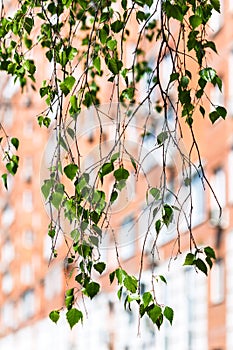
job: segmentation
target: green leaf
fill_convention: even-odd
[[[65,78],[63,82],[60,83],[60,87],[65,96],[67,96],[69,94],[73,87],[75,83],[75,78],[73,76],[69,76]]]
[[[107,41],[107,47],[112,51],[116,49],[117,45],[117,41],[115,39],[111,39]]]
[[[42,184],[41,190],[45,198],[46,199],[47,199],[50,193],[50,191],[54,183],[55,182],[51,179],[49,180],[45,180],[43,186]]]
[[[220,0],[210,0],[210,2],[213,7],[216,11],[220,13]]]
[[[130,87],[130,88],[125,89],[122,91],[121,98],[125,98],[129,100],[132,100],[134,98],[135,88]]]
[[[55,236],[56,232],[54,228],[51,228],[50,230],[49,228],[48,235],[49,236],[53,239]]]
[[[166,284],[167,284],[167,282],[164,276],[162,275],[157,276],[161,279],[160,280]]]
[[[118,192],[116,191],[112,191],[110,199],[111,204],[112,202],[113,204],[114,200],[115,202],[118,196]]]
[[[103,262],[99,262],[93,265],[93,266],[96,271],[100,273],[98,274],[102,274],[106,267],[106,264]]]
[[[168,227],[172,220],[173,216],[173,211],[172,207],[166,204],[163,207],[164,213],[162,217],[163,221],[167,227]]]
[[[107,63],[107,65],[110,71],[115,75],[117,75],[120,71],[123,65],[124,64],[120,61],[116,59],[112,58],[110,58]]]
[[[172,325],[174,314],[174,313],[173,309],[167,306],[166,306],[163,313],[166,318],[170,323]]]
[[[96,296],[96,293],[97,295],[100,289],[100,285],[98,283],[94,282],[90,282],[90,284],[89,282],[85,288],[86,293],[91,299]]]
[[[103,177],[108,174],[112,172],[114,170],[114,166],[112,162],[107,163],[103,164],[103,165],[100,170],[100,176]]]
[[[28,34],[30,34],[32,29],[34,25],[34,21],[33,18],[27,17],[25,17],[23,26],[25,30]]]
[[[19,146],[19,142],[18,138],[12,138],[11,141],[12,145],[14,146],[17,151]]]
[[[201,78],[208,82],[212,82],[213,80],[216,76],[216,70],[212,68],[208,67],[206,68],[205,68],[201,70],[200,69],[199,75],[200,73]]]
[[[123,287],[120,287],[117,293],[118,299],[120,300],[122,296]]]
[[[178,80],[179,76],[179,73],[172,73],[170,76],[170,83],[174,81]]]
[[[188,253],[186,256],[185,261],[183,265],[183,266],[188,265],[193,265],[195,259],[195,255],[191,253]]]
[[[98,56],[94,58],[93,63],[94,66],[98,73],[99,74],[101,74],[101,61],[99,56]]]
[[[115,271],[114,271],[109,274],[110,284],[112,284],[114,280],[115,276]]]
[[[61,185],[58,190],[52,193],[51,198],[51,202],[56,209],[58,210],[61,203],[63,199],[64,193],[64,187],[65,186]]]
[[[161,229],[161,220],[160,219],[155,222],[155,227],[157,235],[158,235]]]
[[[122,30],[124,26],[124,22],[120,21],[121,20],[117,20],[111,24],[111,29],[112,29],[114,33],[118,33]]]
[[[128,178],[130,174],[129,174],[128,170],[124,169],[126,168],[120,167],[119,169],[115,170],[113,174],[117,182],[118,181],[123,180],[127,180],[127,178]]]
[[[148,310],[147,313],[149,317],[152,321],[155,324],[158,319],[162,313],[161,307],[157,305],[154,304],[153,307]]]
[[[78,170],[78,166],[75,164],[70,164],[65,167],[64,168],[64,172],[68,179],[69,178],[71,180],[73,180],[74,179],[76,175]]]
[[[8,189],[7,178],[7,174],[5,173],[6,174],[2,174],[2,177],[1,175],[3,183],[5,188],[6,188],[7,191]]]
[[[162,131],[157,137],[157,141],[159,145],[161,145],[168,139],[168,135],[167,131]]]
[[[193,15],[189,17],[189,19],[190,25],[191,25],[193,29],[197,28],[198,26],[202,24],[202,18],[200,16],[196,15]]]
[[[75,229],[71,231],[70,234],[71,238],[75,241],[79,241],[78,240],[80,236],[80,234],[78,230],[76,229]]]
[[[186,88],[188,86],[189,82],[189,78],[186,76],[182,76],[180,83],[183,88]]]
[[[137,290],[138,283],[137,279],[133,276],[130,276],[128,275],[124,278],[123,283],[127,290],[131,292],[131,293],[135,293]]]
[[[51,311],[49,315],[49,318],[55,323],[57,323],[58,319],[59,321],[60,316],[60,312],[57,310],[53,310],[55,311]]]
[[[106,42],[108,35],[107,31],[103,28],[99,31],[99,34],[100,42],[104,45]]]
[[[205,110],[203,106],[200,106],[199,109],[203,117],[205,116]]]
[[[128,276],[127,274],[123,269],[119,268],[115,270],[116,277],[118,281],[118,284],[122,284],[123,280],[124,277]]]
[[[150,194],[156,199],[154,200],[159,200],[160,196],[160,190],[158,188],[152,187],[154,188],[151,188],[149,192],[150,192]]]
[[[209,118],[211,121],[213,125],[220,117],[219,113],[216,111],[212,111],[214,112],[209,113]]]
[[[77,99],[76,95],[72,95],[70,98],[70,102],[72,109],[73,114],[78,112],[78,108]]]
[[[144,308],[145,308],[149,305],[152,300],[153,302],[153,298],[151,293],[149,292],[145,292],[142,297]]]
[[[225,119],[227,115],[227,111],[224,107],[220,106],[217,106],[216,109],[217,113],[218,111],[219,116],[220,116],[224,119]]]
[[[216,259],[215,251],[210,247],[208,246],[204,248],[204,251],[207,257],[208,256],[211,258]]]
[[[83,315],[81,311],[75,308],[73,308],[67,311],[69,312],[66,313],[66,317],[71,329],[72,329],[74,325],[78,323],[80,320],[83,321]]]
[[[196,267],[206,275],[208,275],[208,272],[207,267],[203,260],[202,260],[199,258],[195,260],[194,263]]]

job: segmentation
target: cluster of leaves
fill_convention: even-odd
[[[141,106],[146,105],[159,113],[163,112],[164,120],[163,130],[157,137],[157,145],[163,149],[163,167],[161,177],[165,189],[167,164],[166,151],[170,141],[174,143],[185,167],[190,171],[191,157],[195,147],[190,150],[188,160],[180,150],[176,135],[180,127],[180,118],[184,118],[193,135],[192,127],[198,105],[201,114],[205,116],[205,110],[202,103],[209,84],[222,90],[222,82],[214,69],[207,64],[206,53],[210,51],[217,52],[214,42],[207,40],[206,27],[213,11],[220,11],[220,0],[179,0],[169,1],[135,0],[130,3],[126,0],[116,3],[112,0],[59,0],[55,2],[50,0],[19,0],[19,8],[12,17],[6,17],[3,10],[0,22],[0,69],[18,81],[23,89],[29,81],[33,90],[38,88],[40,97],[44,100],[47,107],[38,117],[39,126],[49,127],[51,123],[50,112],[55,116],[53,124],[57,145],[50,170],[50,177],[43,182],[42,191],[46,201],[57,210],[57,218],[52,210],[48,234],[52,239],[53,257],[57,256],[56,246],[57,236],[61,230],[60,220],[62,211],[65,217],[74,227],[69,236],[72,240],[72,248],[68,247],[67,261],[69,265],[78,264],[79,274],[74,278],[80,287],[70,288],[66,294],[65,303],[67,310],[67,320],[71,327],[83,319],[82,311],[75,308],[78,291],[92,299],[99,293],[100,285],[91,278],[93,268],[101,274],[105,268],[105,263],[95,260],[93,252],[99,245],[102,235],[102,228],[107,217],[108,208],[116,201],[120,192],[126,185],[129,174],[122,161],[125,149],[124,142],[128,121],[132,119]],[[123,124],[122,132],[116,132],[115,147],[119,146],[120,152],[114,149],[99,165],[97,178],[93,186],[90,182],[89,172],[81,173],[79,164],[76,160],[68,141],[68,135],[76,145],[76,150],[79,155],[78,141],[76,137],[76,123],[73,129],[64,127],[66,121],[69,116],[75,124],[83,108],[99,105],[101,94],[107,84],[112,84],[111,101],[115,98],[127,107],[136,100],[141,87],[146,79],[147,91],[136,108],[123,120],[118,112],[118,125]],[[125,306],[130,308],[130,303],[135,300],[138,304],[141,318],[146,314],[159,328],[165,316],[172,324],[173,312],[168,306],[164,308],[157,304],[151,292],[146,292],[141,296],[139,292],[140,281],[119,268],[110,275],[110,282],[116,276],[119,286],[118,297],[126,293]],[[161,217],[154,222],[157,236],[161,233],[162,227],[168,227],[172,221],[175,207],[166,203],[163,190],[149,186],[151,195],[155,202],[160,201]],[[215,253],[207,246],[204,250],[206,263],[199,256],[199,249],[195,254],[189,253],[186,258],[185,265],[192,265],[207,274],[207,263],[211,268]],[[38,64],[36,59],[54,67],[51,76],[42,77],[42,86],[38,87],[36,81]],[[8,173],[13,175],[17,172],[19,157],[8,152],[5,156],[7,160],[6,166]],[[166,56],[172,61],[172,67],[166,87],[162,82],[161,66]],[[195,90],[192,83],[193,76],[186,62],[187,51],[192,56],[194,64],[198,71],[199,79]],[[222,106],[216,106],[213,101],[214,110],[208,114],[212,124],[221,117],[225,119],[227,110]],[[109,201],[102,187],[106,176],[111,176],[114,182]],[[176,129],[172,131],[167,120],[169,105],[175,113]],[[129,41],[134,43],[131,64],[127,62],[126,55]],[[151,66],[146,47],[156,47],[156,53]],[[54,310],[49,317],[56,323],[59,318],[59,310]],[[72,182],[73,195],[69,195],[65,185],[65,181]],[[63,166],[61,156],[63,150],[67,153],[68,165]],[[14,137],[10,143],[17,149],[20,142]],[[137,173],[137,161],[131,156],[131,164]],[[138,34],[136,39],[132,24],[138,26]],[[7,173],[1,175],[7,188]],[[155,218],[158,213],[157,207],[153,214]],[[154,95],[158,100],[152,105]],[[182,39],[184,50],[179,46]],[[194,146],[199,147],[194,138]],[[175,33],[171,32],[174,23]],[[144,119],[145,126],[148,115]]]
[[[138,281],[134,276],[127,274],[127,272],[121,268],[118,268],[109,275],[110,283],[114,283],[113,282],[116,277],[119,288],[120,287],[117,293],[119,300],[124,296],[124,307],[129,309],[131,312],[131,303],[134,302],[138,303],[140,316],[143,317],[146,313],[159,330],[163,322],[164,317],[169,321],[172,326],[173,318],[174,314],[173,309],[168,306],[159,305],[156,301],[155,297],[152,292],[148,291],[144,292],[141,296],[140,291],[140,285]],[[166,280],[163,276],[159,276],[158,280],[160,280],[165,283],[167,283]]]
[[[18,138],[14,137],[10,139],[6,136],[5,139],[7,140],[7,144],[6,149],[2,144],[3,139],[4,141],[4,137],[0,137],[0,142],[2,150],[4,153],[4,159],[6,167],[7,173],[3,173],[2,176],[2,180],[5,188],[8,189],[8,174],[15,175],[18,169],[19,163],[19,157],[18,155],[13,153],[12,146],[17,151],[19,147],[19,142]]]
[[[183,265],[186,266],[193,266],[197,269],[201,271],[206,275],[208,275],[208,265],[210,269],[211,269],[213,265],[213,260],[217,259],[216,258],[214,250],[210,247],[208,246],[203,249],[204,250],[197,249],[195,252],[195,254],[191,253],[191,252],[186,255],[185,261]],[[205,261],[198,256],[202,255],[204,254],[205,258]]]

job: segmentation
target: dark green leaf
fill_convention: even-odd
[[[167,227],[168,225],[169,227],[170,222],[171,223],[173,216],[173,211],[172,207],[166,204],[163,206],[164,212],[164,213],[162,217],[163,221]]]
[[[111,24],[111,29],[112,29],[114,33],[118,33],[122,30],[124,26],[124,22],[120,21],[121,20],[117,20]]]
[[[183,265],[193,265],[195,259],[195,255],[191,253],[188,253],[186,256],[185,261]]]
[[[19,142],[18,138],[12,138],[11,141],[12,145],[14,146],[17,151],[19,146]]]
[[[5,173],[6,174],[2,174],[2,177],[1,175],[3,183],[5,188],[6,188],[7,191],[8,189],[7,178],[7,174]]]
[[[224,107],[220,106],[217,106],[216,109],[217,113],[218,111],[219,116],[220,116],[224,119],[225,119],[227,115],[227,111]]]
[[[123,283],[127,290],[128,290],[132,293],[135,293],[136,292],[138,283],[136,278],[134,276],[130,276],[128,275],[124,278]]]
[[[158,235],[161,229],[161,220],[160,219],[155,222],[155,227],[157,235]]]
[[[206,275],[208,274],[208,272],[207,267],[203,260],[202,260],[199,258],[195,260],[194,263],[196,267]]]
[[[173,309],[167,306],[166,306],[163,313],[164,315],[170,323],[172,325],[174,314],[174,313]]]
[[[93,265],[94,269],[100,273],[101,274],[102,274],[106,267],[106,264],[103,262],[99,262]]]
[[[110,199],[111,204],[112,203],[116,200],[118,196],[118,192],[116,191],[112,191]]]
[[[115,276],[115,271],[114,271],[109,274],[110,284],[112,284],[114,280]]]
[[[210,0],[211,4],[216,11],[220,13],[220,0]]]
[[[193,15],[189,17],[189,20],[190,24],[194,30],[196,28],[201,24],[202,24],[202,18],[200,16],[196,15]]]
[[[128,176],[129,178],[129,174],[128,170],[124,169],[126,168],[121,167],[120,168],[114,171],[114,176],[117,182],[118,181],[123,180],[127,180]]]
[[[152,187],[154,188],[151,188],[149,192],[150,192],[150,194],[156,199],[154,200],[159,200],[160,196],[160,190],[158,188]]]
[[[90,282],[90,284],[89,282],[85,288],[86,293],[91,299],[97,295],[100,289],[100,285],[98,283],[94,282]]]
[[[216,77],[216,73],[215,69],[208,67],[203,69],[199,72],[199,73],[202,79],[203,79],[208,82],[212,82],[215,77]]]
[[[160,280],[166,284],[167,284],[167,282],[164,276],[163,275],[159,275]]]
[[[154,304],[153,307],[148,310],[147,313],[149,317],[152,321],[153,323],[157,323],[156,322],[160,316],[162,312],[161,307],[157,305]]]
[[[215,123],[216,121],[216,119],[217,121],[220,117],[219,113],[216,111],[212,111],[214,112],[209,113],[209,117],[213,125]]]
[[[69,178],[71,180],[73,180],[74,179],[76,175],[78,170],[78,166],[75,164],[70,164],[65,167],[64,168],[64,172],[68,179]]]
[[[60,87],[65,96],[67,96],[69,94],[73,87],[75,83],[75,78],[73,76],[69,76],[65,78],[63,82],[60,83]]]
[[[93,63],[94,66],[98,73],[99,75],[101,72],[101,64],[100,57],[98,56],[94,58]]]
[[[81,319],[82,322],[83,318],[83,315],[81,311],[75,308],[73,308],[67,311],[69,312],[66,313],[66,317],[71,329],[72,329],[74,325],[78,323]]]
[[[57,323],[58,319],[59,321],[60,316],[60,312],[56,310],[52,311],[51,311],[49,315],[49,318],[55,323]]]
[[[151,293],[149,292],[145,292],[142,297],[144,308],[145,308],[149,305],[152,300],[153,302],[153,298]]]
[[[204,248],[204,251],[207,257],[208,256],[211,258],[216,259],[215,251],[210,247],[208,246]]]
[[[200,106],[199,109],[203,117],[205,116],[205,110],[203,106]]]

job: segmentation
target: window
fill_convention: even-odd
[[[7,272],[3,275],[2,280],[2,289],[3,293],[8,294],[12,292],[13,288],[13,280],[12,275],[8,272]]]
[[[211,179],[211,184],[214,190],[216,196],[222,208],[224,208],[226,203],[226,179],[224,170],[220,167],[215,169],[214,174]],[[218,204],[212,193],[211,194],[210,200],[211,212],[217,211],[218,213],[219,211],[219,209]]]
[[[134,254],[135,250],[135,241],[136,237],[135,222],[133,217],[129,215],[122,223],[118,233],[118,244],[120,253],[120,257],[124,260],[131,258]]]
[[[23,205],[23,209],[27,212],[31,212],[33,209],[33,199],[32,192],[28,190],[25,190],[23,193],[23,200],[22,198]]]
[[[12,262],[15,256],[15,252],[14,247],[10,239],[8,238],[5,242],[2,247],[1,256],[1,261],[3,264],[7,264],[7,265]]]
[[[23,177],[26,182],[30,182],[32,180],[33,172],[33,161],[32,157],[25,157],[24,161],[23,172]]]
[[[16,324],[15,311],[15,305],[14,303],[10,301],[5,303],[2,308],[2,321],[4,326],[8,328],[15,328]]]
[[[9,227],[13,222],[15,217],[15,213],[13,208],[8,204],[5,204],[7,205],[3,208],[2,215],[2,225],[5,227]]]
[[[34,245],[35,239],[35,235],[33,231],[29,229],[23,232],[22,239],[22,243],[24,246],[25,247],[29,249]]]
[[[229,53],[228,64],[228,95],[227,108],[229,115],[233,116],[233,50]],[[233,0],[232,1],[232,7],[233,5]]]
[[[232,182],[233,176],[233,148],[232,148],[229,153],[228,158],[228,200],[232,205],[233,203],[233,180]]]
[[[21,296],[20,307],[20,314],[22,318],[23,322],[24,321],[34,316],[35,312],[35,295],[34,290],[28,290]]]
[[[46,299],[51,300],[56,296],[60,294],[62,290],[63,283],[62,282],[62,266],[60,265],[55,265],[57,266],[52,267],[50,271],[47,274],[45,278],[45,287],[44,291]]]
[[[212,303],[215,304],[221,303],[224,299],[225,278],[224,277],[224,262],[222,259],[218,259],[214,264],[211,270],[210,278],[211,292],[210,298]]]
[[[20,272],[21,283],[25,285],[28,285],[32,283],[34,279],[34,275],[32,265],[28,263],[25,263],[21,265],[21,274]]]
[[[199,224],[204,220],[205,216],[205,201],[204,190],[201,178],[197,174],[193,176],[191,185],[192,191],[192,202],[193,206],[192,215],[192,225],[195,226]]]

